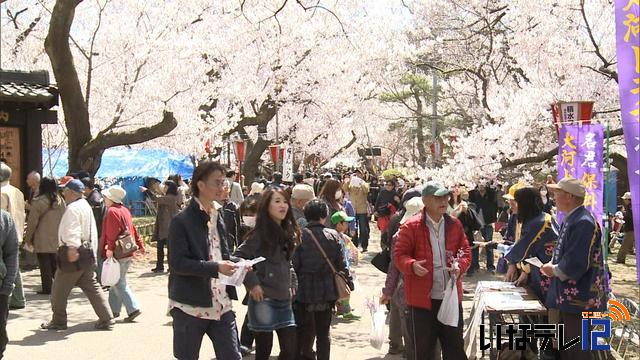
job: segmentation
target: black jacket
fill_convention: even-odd
[[[624,218],[623,218],[625,222],[624,225],[624,232],[632,232],[634,231],[634,227],[632,211],[631,205],[627,206],[629,207],[625,207]]]
[[[296,296],[296,302],[308,304],[316,304],[333,303],[338,299],[333,272],[312,238],[308,231],[313,233],[337,271],[349,276],[345,263],[340,241],[339,235],[335,230],[327,228],[319,222],[310,222],[302,232],[302,243],[295,251],[293,257],[293,266],[298,278],[298,290]]]
[[[245,259],[254,259],[261,256],[267,259],[253,266],[255,271],[247,273],[244,282],[245,287],[249,291],[257,285],[261,286],[264,293],[264,297],[277,300],[287,300],[291,299],[290,289],[297,289],[297,281],[295,272],[293,270],[289,256],[285,248],[284,242],[279,243],[275,248],[270,250],[263,246],[263,240],[254,232],[244,240],[235,252],[235,256]]]
[[[494,224],[497,220],[497,210],[498,208],[496,195],[496,191],[490,188],[491,187],[486,187],[485,195],[483,197],[480,193],[479,190],[475,189],[469,192],[469,201],[475,203],[477,206],[477,211],[478,213],[482,212],[482,219],[486,225]]]
[[[96,224],[98,235],[100,239],[102,230],[102,225],[107,209],[104,199],[101,193],[97,189],[93,189],[89,196],[86,197],[86,199],[90,206],[91,206],[94,217]]]
[[[184,304],[202,307],[212,307],[212,296],[210,278],[218,278],[218,263],[209,260],[208,229],[209,215],[201,210],[196,200],[192,199],[187,207],[174,217],[170,224],[168,241],[170,273],[169,278],[169,298],[173,300]],[[220,248],[223,260],[232,260],[227,245],[227,237],[221,210],[217,220],[217,228],[221,239]],[[232,286],[227,286],[227,293],[231,299],[237,299],[236,289]]]
[[[238,207],[235,203],[231,201],[227,201],[223,206],[223,214],[225,225],[227,231],[228,243],[228,248],[231,253],[235,248],[239,246],[242,240],[238,238],[239,234],[239,230],[241,222],[240,219],[240,215]]]
[[[391,248],[390,244],[393,237],[398,231],[400,227],[400,222],[406,211],[407,210],[401,210],[394,214],[391,218],[387,227],[386,231],[385,236],[382,237],[381,242],[383,243],[384,247]]]
[[[473,246],[474,232],[480,230],[484,225],[482,221],[477,213],[475,209],[476,207],[474,203],[469,203],[468,208],[466,212],[460,212],[457,217],[462,224],[466,235],[469,242],[470,246]]]

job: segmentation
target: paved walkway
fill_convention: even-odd
[[[93,322],[97,319],[88,301],[77,287],[70,296],[68,309],[69,327],[67,331],[45,331],[39,329],[39,324],[51,316],[48,296],[36,295],[40,282],[38,270],[23,272],[23,279],[28,303],[26,309],[10,311],[8,329],[10,342],[5,353],[6,359],[102,359],[108,360],[143,359],[172,359],[172,339],[171,318],[166,315],[167,299],[167,275],[151,273],[153,255],[148,255],[146,259],[136,262],[130,269],[129,282],[139,301],[143,314],[133,323],[124,323],[121,318],[117,321],[113,331],[98,331],[93,329]],[[351,302],[356,314],[363,316],[360,320],[347,322],[337,319],[332,326],[332,359],[400,359],[400,356],[387,355],[388,343],[379,351],[369,345],[370,317],[364,306],[366,297],[379,296],[386,277],[368,263],[379,246],[379,235],[376,233],[363,262],[357,268],[357,287]],[[213,359],[214,353],[210,341],[204,338],[201,350],[201,359]],[[481,272],[481,276],[465,277],[465,288],[473,292],[476,280],[492,278],[489,274]],[[247,310],[238,301],[234,305],[240,324]],[[467,295],[464,302],[466,320],[472,299]],[[277,341],[274,341],[273,355],[277,355]],[[245,289],[240,289],[241,296]]]

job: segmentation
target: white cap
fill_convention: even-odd
[[[115,203],[122,204],[123,204],[123,201],[126,196],[126,192],[121,186],[117,185],[113,185],[107,189],[102,191],[102,195],[106,198],[110,200]]]
[[[253,182],[250,190],[249,195],[258,194],[262,193],[264,189],[264,184],[256,182]]]
[[[564,178],[556,184],[549,184],[546,186],[550,189],[558,190],[562,190],[573,195],[581,198],[585,198],[585,188],[583,184],[578,180],[574,178]]]
[[[311,200],[315,199],[315,196],[314,191],[312,187],[306,184],[298,184],[293,187],[291,196],[293,199],[304,200]]]
[[[419,213],[423,209],[424,205],[421,197],[414,197],[406,202],[404,205],[406,211],[404,215],[400,221],[400,224],[404,224],[407,220]]]

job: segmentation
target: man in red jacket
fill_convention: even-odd
[[[425,206],[421,213],[407,221],[400,229],[393,254],[395,263],[404,276],[405,292],[408,314],[407,319],[410,335],[413,339],[414,353],[422,359],[432,360],[436,357],[434,349],[438,339],[441,343],[443,359],[467,360],[463,347],[462,287],[461,276],[469,268],[471,259],[469,245],[460,221],[446,214],[450,191],[440,184],[432,181],[426,183],[422,191],[422,198]],[[457,327],[447,326],[437,320],[437,315],[441,305],[447,283],[453,275],[456,279],[459,302],[459,321]]]

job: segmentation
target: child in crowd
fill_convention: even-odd
[[[338,211],[332,215],[330,221],[340,235],[342,251],[343,251],[347,269],[355,280],[355,269],[352,268],[352,265],[357,265],[359,253],[357,249],[351,240],[351,238],[344,234],[349,231],[349,224],[354,221],[355,218],[347,215],[344,211]],[[345,299],[343,300],[339,300],[336,305],[336,315],[342,317],[347,320],[356,320],[361,317],[353,314],[350,305],[349,299]]]

